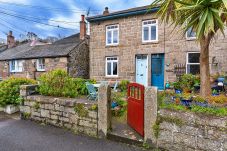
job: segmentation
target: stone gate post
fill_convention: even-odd
[[[101,84],[98,91],[98,134],[99,138],[106,138],[108,130],[112,129],[111,128],[111,89],[109,85],[107,84]]]
[[[155,139],[152,127],[155,123],[157,118],[157,88],[155,87],[147,87],[145,88],[144,101],[144,142],[148,143],[149,144],[153,144],[151,143],[155,141]]]

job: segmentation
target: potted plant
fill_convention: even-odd
[[[183,93],[181,97],[181,104],[187,107],[190,107],[191,105],[192,100],[192,96],[191,93]]]
[[[179,81],[175,82],[172,83],[172,84],[174,88],[176,94],[182,93],[181,85]]]
[[[212,96],[218,96],[219,94],[219,92],[215,89],[213,89],[212,94]]]
[[[196,105],[203,107],[208,107],[208,103],[205,98],[204,98],[200,96],[196,96],[193,98],[193,102],[194,101]]]

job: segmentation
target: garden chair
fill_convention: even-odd
[[[89,94],[88,94],[87,98],[90,100],[96,101],[97,99],[97,92],[94,86],[92,86],[94,85],[88,82],[86,82],[86,87],[87,89]]]
[[[118,83],[117,79],[114,85],[114,91],[117,92]]]

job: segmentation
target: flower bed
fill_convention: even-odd
[[[223,89],[218,90],[214,88],[211,96],[203,97],[199,95],[200,83],[200,81],[199,76],[197,76],[189,74],[186,74],[181,77],[175,82],[169,84],[175,89],[169,89],[163,92],[159,92],[159,107],[162,108],[172,109],[179,110],[189,110],[193,112],[197,112],[215,115],[222,116],[226,116],[227,114],[227,96],[225,91],[224,93],[224,87],[221,88]],[[225,78],[220,78],[216,77],[216,83],[217,83],[221,80],[222,80],[222,84]]]

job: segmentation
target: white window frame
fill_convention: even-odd
[[[16,72],[23,72],[23,65],[24,61],[23,60],[13,60],[11,61],[9,63],[10,67],[10,71],[11,73]],[[15,68],[16,69],[12,70],[12,62],[14,61],[15,63]],[[21,67],[20,65],[21,63]]]
[[[187,52],[186,61],[186,74],[191,74],[189,73],[188,72],[188,65],[200,65],[200,63],[189,63],[189,54],[196,53],[200,54],[200,52]]]
[[[189,30],[187,31],[185,37],[186,35],[186,40],[195,40],[196,38],[196,36],[192,37],[188,37],[188,32],[191,30]]]
[[[106,26],[106,46],[114,46],[119,45],[119,40],[120,42],[119,35],[119,24],[113,24],[115,25],[110,25]],[[118,42],[116,43],[113,42],[114,38],[113,39],[113,34],[115,30],[118,30],[118,35],[117,39],[118,37]],[[108,31],[111,31],[112,36],[111,39],[111,43],[108,43]],[[118,27],[113,29],[109,29],[107,28],[112,26],[116,26]]]
[[[158,33],[158,19],[150,19],[152,20],[144,20],[142,23],[142,41],[143,43],[152,42],[158,42],[158,36],[159,38]],[[151,26],[156,26],[156,39],[155,40],[151,40]],[[149,29],[148,34],[149,40],[144,40],[144,27],[148,27]],[[157,22],[155,23],[144,25],[144,22],[149,22],[150,21],[152,22],[153,21]]]
[[[38,59],[37,59],[36,63],[36,67],[37,71],[45,71],[45,58],[40,58]],[[40,64],[40,60],[42,60],[43,64]],[[43,68],[40,68],[41,65]],[[43,63],[43,61],[44,61],[44,62]]]
[[[112,57],[106,57],[106,67],[105,65],[106,71],[105,69],[106,72],[105,73],[106,77],[118,77],[119,66],[118,61],[119,60],[118,57],[114,56]],[[117,75],[113,75],[113,63],[117,63]],[[112,63],[111,64],[111,70],[112,68],[111,72],[111,75],[108,75],[108,68],[107,70],[108,66],[108,62]],[[108,58],[115,58],[118,60],[108,60]]]

